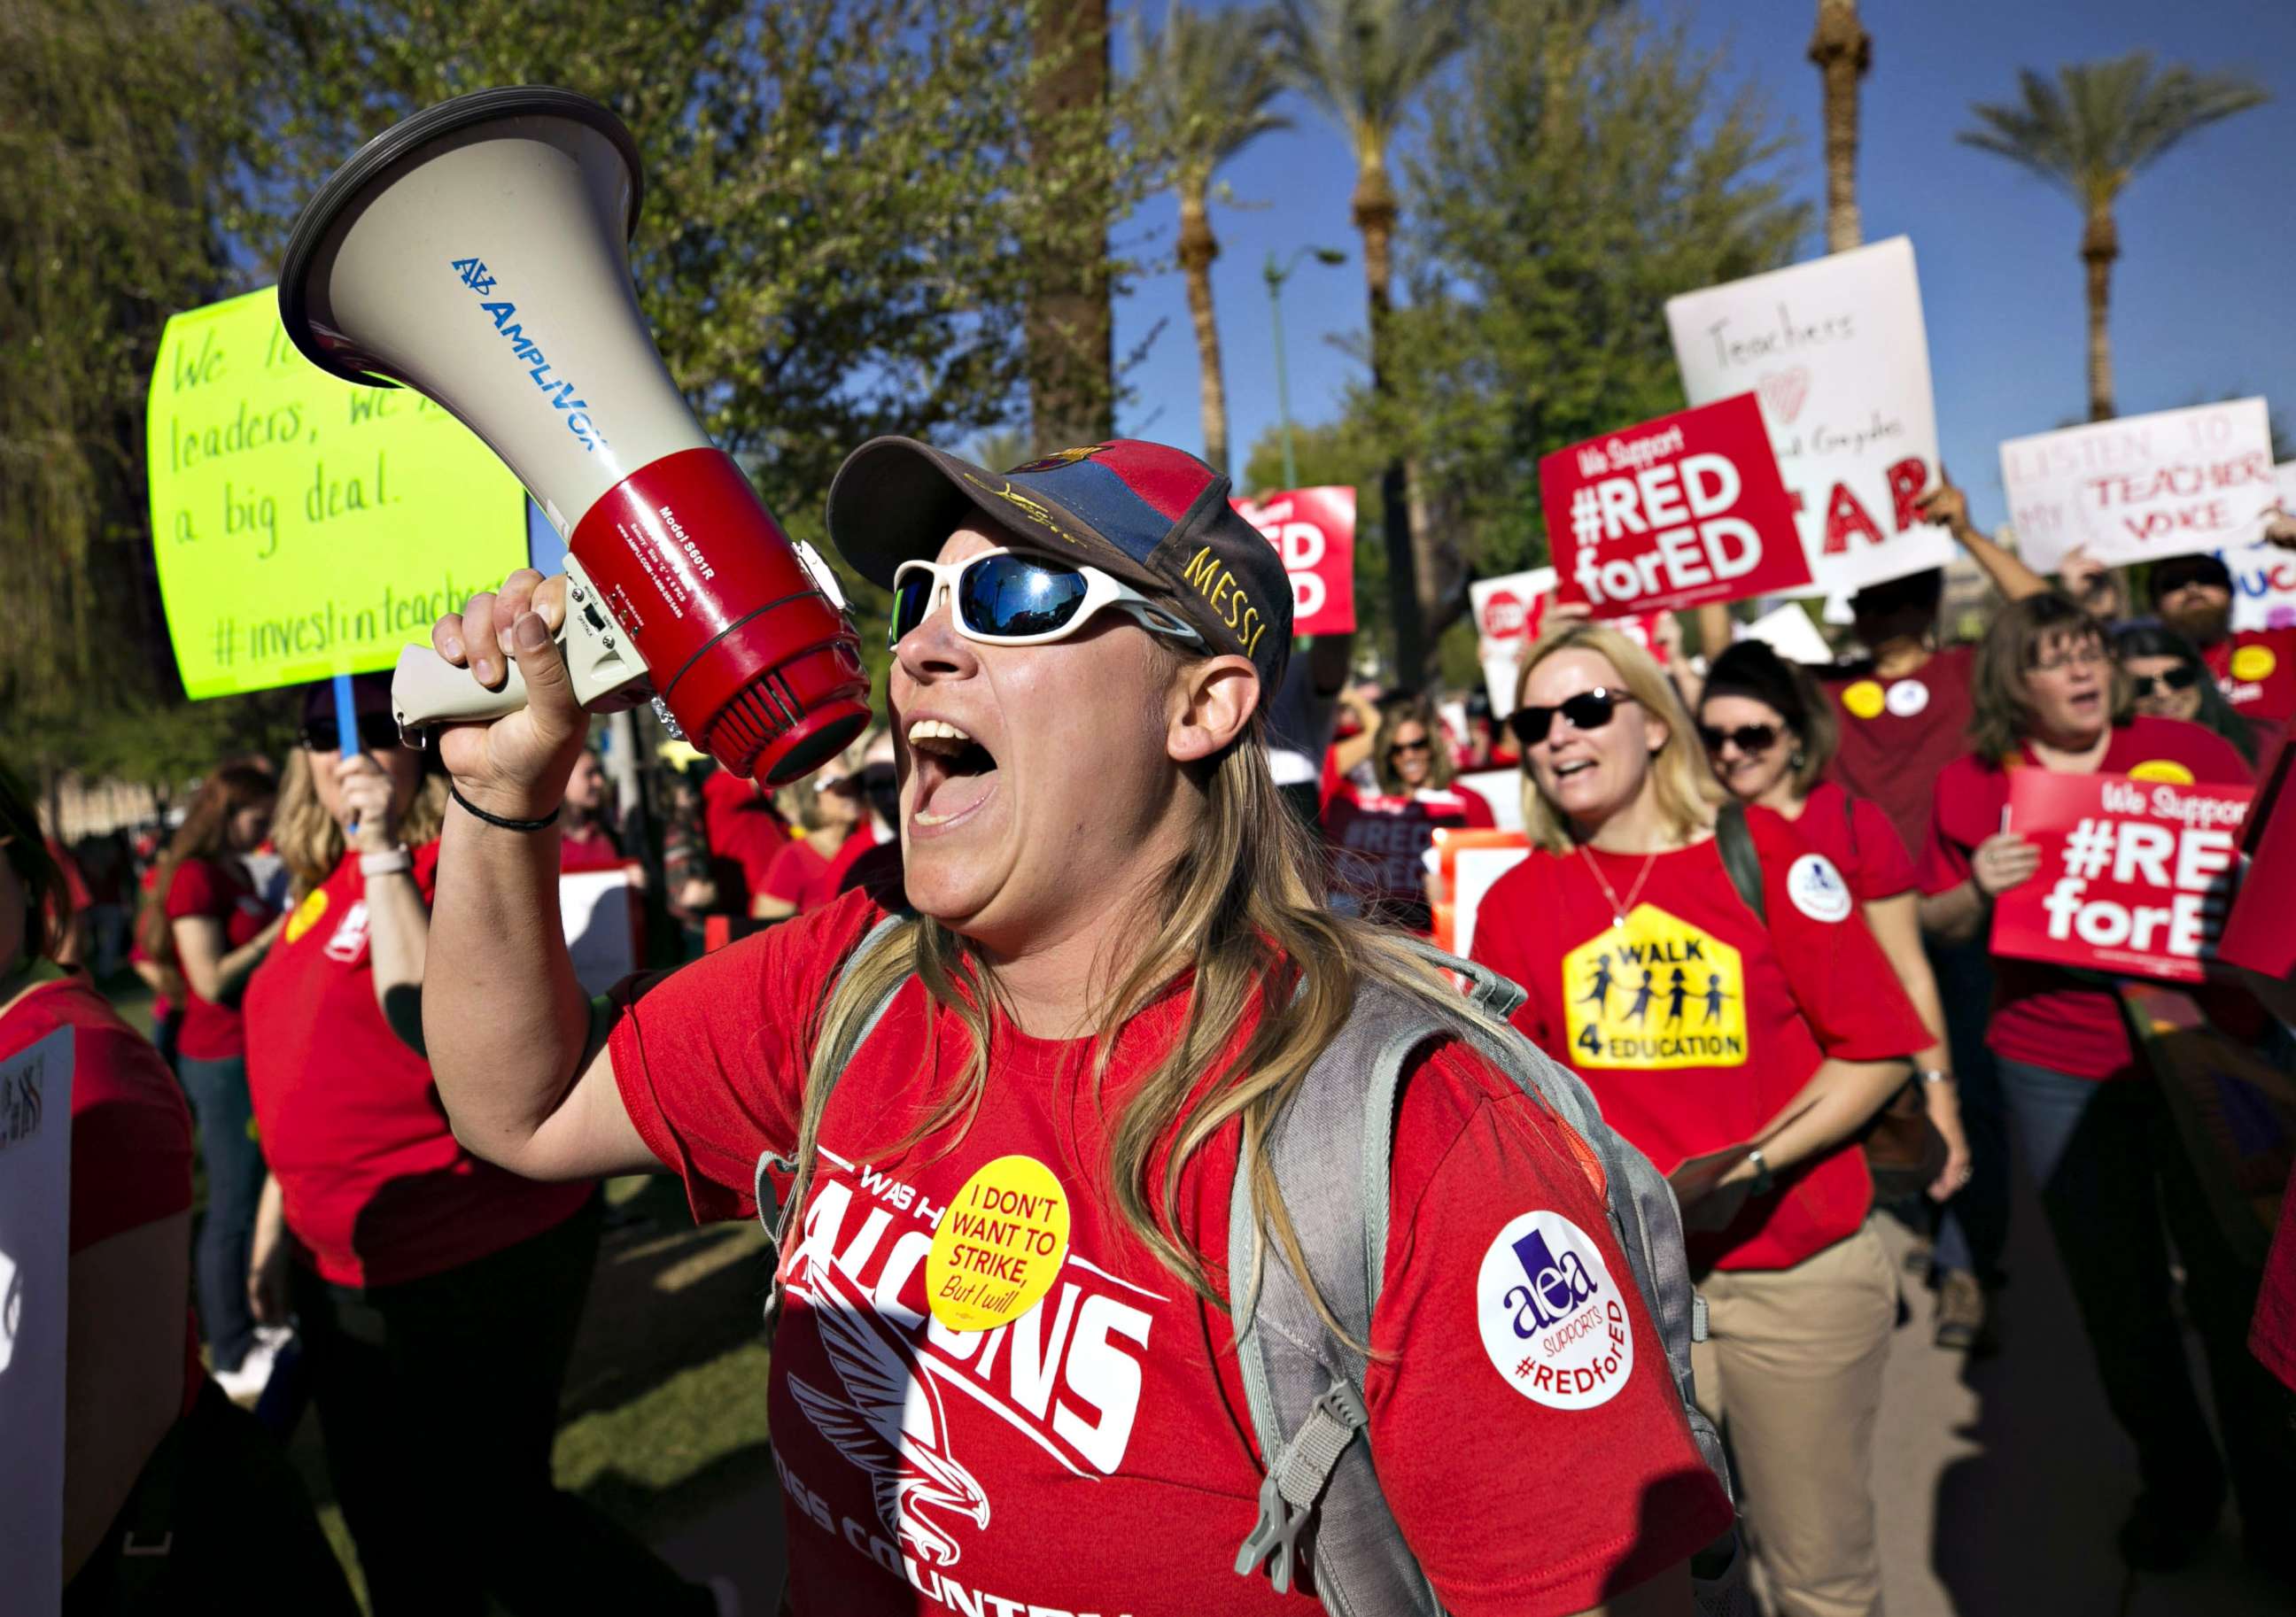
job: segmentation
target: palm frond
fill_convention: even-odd
[[[1281,0],[1275,16],[1286,73],[1294,87],[1314,101],[1358,141],[1382,144],[1400,123],[1412,100],[1465,43],[1464,12],[1456,0]]]
[[[1273,109],[1285,85],[1268,14],[1246,9],[1205,13],[1168,0],[1162,26],[1151,35],[1136,9],[1128,20],[1133,83],[1145,139],[1176,174],[1202,184],[1218,167],[1264,134],[1291,127],[1291,119]]]
[[[1978,127],[1960,132],[1959,142],[2016,162],[2064,189],[2092,213],[2108,209],[2131,177],[2201,128],[2259,104],[2268,98],[2263,87],[2236,74],[2201,74],[2178,63],[2158,67],[2149,53],[2140,51],[2120,58],[2062,66],[2053,80],[2030,69],[2020,72],[2018,101],[1972,105]]]

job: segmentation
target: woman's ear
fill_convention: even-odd
[[[1259,704],[1261,688],[1257,666],[1247,658],[1231,654],[1185,664],[1176,677],[1168,720],[1168,755],[1177,763],[1197,762],[1218,755],[1242,733]]]

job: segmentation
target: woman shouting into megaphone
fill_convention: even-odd
[[[456,796],[444,835],[423,1014],[430,1052],[458,1136],[514,1172],[567,1180],[668,1167],[702,1218],[763,1217],[780,1237],[769,1400],[797,1613],[1314,1611],[1314,1585],[1357,1611],[1679,1613],[1688,1605],[1685,1564],[1730,1526],[1728,1500],[1697,1448],[1660,1330],[1605,1206],[1629,1164],[1597,1120],[1578,1133],[1511,1073],[1553,1072],[1400,937],[1326,911],[1316,855],[1269,776],[1262,706],[1290,656],[1291,592],[1278,556],[1228,505],[1226,480],[1180,451],[1121,439],[997,473],[902,439],[851,456],[830,494],[830,533],[850,566],[893,592],[890,687],[907,904],[888,914],[858,892],[685,968],[586,1001],[558,929],[555,809],[586,727],[551,647],[563,586],[524,572],[436,627],[436,649],[490,685],[519,657],[531,705],[440,738]],[[1308,1361],[1269,1338],[1300,1297],[1329,1362],[1292,1417],[1274,1413]],[[1415,1032],[1334,1076],[1320,1060],[1369,1015]],[[1308,1257],[1357,1205],[1361,1178],[1378,1207],[1339,1278]],[[1300,1548],[1297,1531],[1328,1488],[1357,1507]],[[1384,1060],[1401,1092],[1363,1099],[1361,1077]]]

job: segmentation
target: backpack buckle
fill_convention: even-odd
[[[1253,1576],[1265,1562],[1271,1584],[1279,1595],[1290,1592],[1300,1540],[1342,1454],[1368,1420],[1367,1409],[1352,1384],[1337,1378],[1311,1405],[1308,1416],[1271,1464],[1259,1493],[1258,1522],[1239,1549],[1234,1569],[1240,1576]]]

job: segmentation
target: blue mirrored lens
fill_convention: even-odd
[[[935,583],[931,575],[919,573],[903,579],[896,588],[889,625],[889,646],[896,644],[922,622],[928,613]]]
[[[1051,633],[1071,620],[1086,592],[1086,582],[1078,573],[1012,555],[986,558],[964,569],[955,594],[964,624],[976,633],[1009,638]]]

